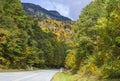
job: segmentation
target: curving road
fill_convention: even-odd
[[[0,73],[0,81],[51,81],[52,78],[55,73],[59,71],[57,70],[38,70],[40,71],[36,71],[24,72],[12,72]]]

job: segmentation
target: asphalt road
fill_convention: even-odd
[[[0,73],[0,81],[50,81],[56,72],[58,72],[58,70],[38,70],[40,71],[36,71],[24,72],[10,72]]]

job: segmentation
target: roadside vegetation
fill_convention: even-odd
[[[26,71],[28,70],[20,69],[3,69],[1,70],[0,71],[1,72],[21,72]]]
[[[120,22],[120,0],[93,0],[90,4],[85,7],[82,11],[78,21],[76,21],[74,29],[73,41],[71,42],[70,49],[67,50],[67,54],[66,58],[65,63],[69,68],[71,72],[72,75],[71,75],[68,77],[69,74],[59,73],[55,75],[55,79],[52,81],[58,81],[63,78],[63,80],[66,79],[69,81],[105,81],[103,80],[112,81],[120,81]],[[73,77],[75,78],[73,79],[70,78]],[[74,80],[74,79],[76,79],[78,80]],[[73,76],[76,75],[75,77]]]
[[[56,73],[55,76],[54,76],[52,81],[120,81],[120,79],[99,79],[95,77],[97,76],[89,76],[85,75],[87,76],[82,76],[78,74],[62,73]]]

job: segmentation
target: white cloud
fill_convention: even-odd
[[[53,1],[53,4],[55,4],[54,9],[64,16],[69,17],[71,16],[69,16],[69,12],[70,12],[68,7],[60,3],[55,3]]]
[[[74,20],[78,19],[81,11],[82,9],[83,8],[89,3],[93,0],[48,0],[52,2],[50,3],[54,3],[53,7],[54,6],[59,7],[57,9],[61,14],[70,18]],[[61,6],[61,10],[60,8],[58,4],[62,5]],[[66,13],[68,14],[65,14]]]

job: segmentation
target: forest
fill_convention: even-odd
[[[68,80],[71,81],[80,81],[79,77],[84,76],[93,76],[97,78],[98,79],[115,78],[119,78],[120,76],[120,0],[94,0],[82,10],[78,20],[75,22],[65,22],[46,19],[36,18],[31,17],[26,15],[19,0],[4,0],[2,1],[0,0],[0,69],[26,69],[30,67],[43,68],[59,68],[64,66],[64,65],[68,66],[69,70],[69,73],[74,76],[75,75],[80,76],[76,78],[73,79],[79,79],[77,80]],[[91,80],[94,81],[96,80]]]
[[[65,63],[68,65],[71,70],[71,72],[83,76],[85,75],[90,76],[94,76],[98,78],[120,78],[120,0],[95,0],[93,1],[83,9],[78,21],[76,21],[74,29],[74,34],[73,45],[70,50],[69,48],[67,51],[67,55]],[[98,81],[96,80],[90,80],[93,81]],[[88,79],[87,81],[89,81]]]
[[[68,24],[68,25],[63,22],[51,20],[35,18],[26,15],[19,0],[13,0],[11,1],[7,0],[3,0],[5,1],[0,1],[0,68],[5,69],[11,69],[9,68],[16,69],[28,69],[29,67],[46,68],[46,67],[51,68],[57,68],[64,65],[65,57],[66,57],[66,53],[65,53],[68,47],[66,44],[67,36],[68,35],[70,35],[70,32],[66,33],[67,30],[63,30],[67,27],[70,27],[71,29],[72,24]],[[53,29],[54,27],[58,29],[54,32],[53,33]],[[48,29],[47,25],[48,27],[51,23],[51,30],[50,27]],[[59,33],[61,31],[64,33]],[[45,24],[40,24],[40,23],[44,23]]]

